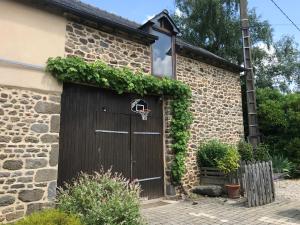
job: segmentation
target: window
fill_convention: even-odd
[[[155,42],[152,46],[152,60],[153,62],[152,67],[152,71],[153,75],[160,76],[165,76],[172,77],[173,73],[173,69],[172,50],[172,37],[166,34],[153,30],[152,29],[152,34],[158,36],[159,39],[155,41]]]

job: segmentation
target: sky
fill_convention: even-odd
[[[98,7],[107,11],[118,15],[134,21],[139,23],[143,23],[152,16],[160,12],[164,9],[167,9],[168,11],[173,12],[176,10],[175,4],[175,0],[107,0],[81,0],[87,3]],[[300,32],[293,26],[292,26],[290,21],[286,19],[284,15],[280,12],[270,0],[248,0],[249,8],[255,7],[258,15],[261,15],[262,19],[269,21],[272,26],[274,30],[274,39],[275,41],[279,39],[284,35],[290,35],[294,36],[296,41],[300,44]],[[300,28],[300,15],[299,11],[300,7],[300,0],[274,0],[287,14]]]

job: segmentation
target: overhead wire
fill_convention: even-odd
[[[292,24],[299,32],[300,30],[299,26],[295,23],[293,21],[281,8],[274,0],[270,0],[281,12]]]

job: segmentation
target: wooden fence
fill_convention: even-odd
[[[243,196],[247,199],[247,203],[249,207],[264,205],[273,202],[275,199],[275,192],[274,188],[273,175],[272,162],[271,161],[267,162],[241,162],[240,168],[233,174],[227,176],[219,170],[215,168],[205,167],[201,167],[200,180],[201,184],[211,184],[224,186],[230,183],[236,183],[240,184],[241,194]]]
[[[272,162],[270,161],[268,162],[248,162],[250,163],[243,162],[238,172],[239,178],[239,182],[241,186],[242,191],[247,199],[248,207],[259,206],[264,205],[273,202],[275,199],[275,190],[274,186],[273,175]]]

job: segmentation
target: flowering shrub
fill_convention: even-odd
[[[98,225],[111,224],[109,225],[126,224],[137,225],[142,223],[139,207],[139,195],[140,189],[138,185],[130,182],[119,174],[114,174],[110,171],[106,172],[102,171],[99,173],[94,173],[92,176],[84,173],[80,174],[79,177],[72,182],[65,185],[64,189],[60,189],[58,196],[58,208],[65,212],[76,214],[85,225]]]

